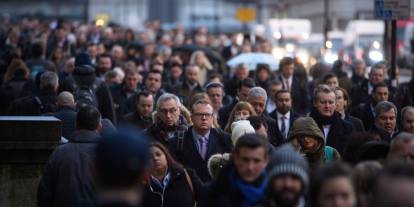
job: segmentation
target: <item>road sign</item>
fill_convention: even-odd
[[[411,16],[410,11],[411,13],[410,0],[374,0],[375,13],[375,17],[380,19],[389,20],[406,19],[410,19]]]
[[[235,15],[235,18],[241,22],[246,23],[250,22],[256,19],[256,13],[255,9],[251,8],[250,8],[244,7],[246,8],[238,8]]]

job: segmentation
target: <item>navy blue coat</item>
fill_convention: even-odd
[[[81,206],[86,207],[91,206],[95,206],[95,183],[93,173],[94,151],[99,136],[96,132],[87,130],[78,130],[73,133],[69,142],[57,147],[51,155],[42,175],[39,185],[37,197],[38,206],[41,207],[55,206],[66,207]]]
[[[75,125],[76,121],[76,117],[77,113],[76,113],[75,109],[72,108],[67,106],[63,106],[58,108],[57,112],[54,113],[54,116],[62,121],[62,136],[67,139],[69,139],[72,134],[75,130],[76,129]]]

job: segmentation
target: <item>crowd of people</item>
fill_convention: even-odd
[[[0,115],[21,116],[54,116],[62,122],[62,138],[59,145],[51,155],[42,175],[37,194],[38,206],[214,206],[321,207],[414,206],[414,130],[414,78],[405,84],[390,79],[389,65],[384,61],[368,67],[362,60],[355,60],[352,66],[338,60],[331,66],[320,62],[306,69],[298,59],[287,57],[280,60],[278,71],[273,71],[267,64],[259,64],[253,69],[243,62],[233,68],[226,67],[225,62],[241,53],[253,52],[270,53],[271,43],[264,38],[257,37],[255,43],[247,39],[240,45],[235,34],[212,35],[203,27],[189,33],[179,27],[169,30],[162,30],[158,21],[146,21],[143,30],[136,31],[115,25],[103,26],[65,21],[40,21],[36,19],[24,19],[18,22],[3,21],[0,26]],[[347,70],[352,70],[352,77],[348,76]]]

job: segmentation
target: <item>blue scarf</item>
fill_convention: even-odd
[[[242,180],[236,173],[237,172],[233,169],[231,173],[230,174],[230,180],[233,186],[233,189],[237,189],[240,191],[243,196],[244,200],[240,206],[243,207],[250,207],[256,204],[263,198],[267,183],[267,176],[265,172],[262,173],[260,177],[264,177],[259,185],[260,186],[255,186]]]

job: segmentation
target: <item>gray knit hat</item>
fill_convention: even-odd
[[[276,149],[272,155],[267,168],[269,180],[270,181],[276,176],[287,174],[294,175],[300,178],[304,185],[305,189],[307,189],[309,182],[309,177],[308,173],[309,171],[309,167],[307,162],[305,158],[298,153],[291,144],[284,144]]]

